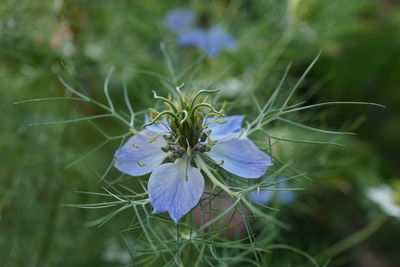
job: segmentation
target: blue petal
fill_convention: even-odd
[[[202,43],[200,47],[203,51],[207,53],[209,56],[214,57],[218,55],[221,49],[233,49],[235,45],[235,41],[233,37],[225,31],[226,30],[219,26],[214,26],[207,31],[207,42]]]
[[[151,172],[155,168],[161,164],[164,159],[169,155],[160,149],[168,144],[162,137],[158,137],[154,142],[149,143],[149,140],[158,133],[146,129],[133,136],[115,153],[116,160],[114,166],[123,173],[135,176],[140,176]]]
[[[205,39],[208,41],[204,43],[200,43],[199,47],[209,56],[211,57],[215,57],[219,55],[221,49],[219,44],[208,39]]]
[[[290,191],[282,191],[262,190],[257,191],[256,189],[255,191],[250,192],[250,199],[255,202],[264,205],[270,203],[275,194],[278,196],[278,202],[282,204],[286,204],[290,203],[294,201],[296,196],[294,192]]]
[[[180,158],[176,163],[166,163],[156,168],[151,175],[148,184],[148,192],[151,203],[154,209],[153,213],[169,212],[172,219],[176,222],[184,215],[190,211],[199,201],[204,190],[204,179],[199,170],[193,167],[184,158]]]
[[[283,204],[285,204],[290,203],[294,201],[296,197],[296,193],[294,191],[288,190],[286,191],[277,191],[278,197],[278,201]],[[287,177],[283,176],[279,176],[278,179],[278,181],[282,181],[274,186],[274,188],[281,188],[279,189],[287,188],[288,186],[287,180],[286,182]]]
[[[167,120],[161,118],[160,123],[155,123],[145,127],[145,128],[157,133],[167,133],[171,131],[168,129],[168,125],[169,125]],[[146,113],[145,117],[145,121],[144,124],[146,124],[150,123],[150,120],[148,115]]]
[[[214,43],[218,44],[221,48],[232,49],[233,49],[235,45],[235,41],[233,37],[228,33],[222,27],[218,26],[213,26],[215,27],[210,28],[208,32],[209,40],[210,40]]]
[[[203,47],[207,41],[207,35],[205,31],[200,29],[189,29],[191,30],[184,31],[179,34],[177,38],[177,41],[179,45],[185,47],[192,46]]]
[[[173,31],[178,32],[179,32],[186,29],[191,27],[194,23],[196,19],[196,15],[195,14],[192,10],[185,8],[176,8],[167,13],[167,14],[165,18],[165,23],[168,28]]]
[[[271,158],[258,149],[253,143],[252,141],[245,136],[238,137],[238,134],[232,134],[220,140],[212,147],[210,152],[206,152],[206,154],[224,169],[236,175],[246,178],[257,178],[263,175],[272,164]]]
[[[244,116],[236,115],[234,116],[229,116],[218,119],[215,121],[227,121],[226,123],[220,124],[216,122],[213,122],[208,125],[208,129],[211,129],[212,131],[210,135],[211,139],[214,141],[218,140],[224,137],[225,136],[235,133],[239,134],[241,129],[242,121],[243,123]],[[209,118],[206,120],[206,124],[214,119]]]
[[[273,191],[265,190],[258,190],[260,191],[255,190],[255,191],[250,192],[250,199],[255,202],[263,205],[267,204],[272,201],[273,195]]]
[[[276,196],[279,203],[283,204],[287,204],[292,202],[294,201],[296,197],[296,193],[290,190],[286,191],[274,190],[276,191],[270,190],[257,190],[259,191],[255,190],[251,192],[250,193],[250,199],[255,202],[261,204],[267,204],[271,201],[274,196]],[[278,188],[279,189],[286,188],[287,186],[287,181],[283,181],[279,183],[272,185],[270,188],[274,189]],[[281,180],[287,179],[287,177],[281,176],[280,176],[276,182],[278,182]]]
[[[295,200],[296,196],[296,194],[292,191],[283,191],[279,192],[279,202],[283,204],[287,204],[293,202]]]

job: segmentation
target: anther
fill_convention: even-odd
[[[164,146],[166,147],[162,147],[161,149],[163,152],[167,152],[171,151],[171,147],[169,146]]]
[[[207,137],[208,137],[206,133],[202,133],[200,137],[200,141],[202,142],[206,141]]]

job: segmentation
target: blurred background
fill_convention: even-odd
[[[400,221],[394,217],[380,219],[385,213],[365,193],[367,189],[381,184],[398,185],[400,164],[400,0],[317,0],[253,1],[237,0],[205,1],[73,1],[56,0],[52,1],[4,0],[0,4],[0,266],[117,266],[131,262],[118,233],[127,226],[134,215],[128,211],[118,215],[100,227],[91,227],[90,222],[104,215],[104,210],[85,210],[67,207],[62,204],[100,202],[101,196],[81,194],[76,191],[101,192],[99,179],[109,166],[119,142],[113,140],[104,144],[104,137],[88,122],[47,126],[28,126],[32,123],[63,120],[99,114],[99,108],[77,102],[60,101],[14,104],[20,100],[71,95],[60,81],[59,76],[75,87],[81,87],[95,98],[104,102],[103,83],[111,66],[115,68],[110,84],[110,93],[118,108],[124,106],[121,87],[126,79],[134,109],[138,112],[154,105],[151,90],[162,94],[167,92],[160,78],[154,74],[169,75],[159,44],[165,44],[177,69],[181,70],[198,59],[202,59],[195,77],[197,84],[216,84],[221,90],[222,98],[236,104],[234,112],[255,116],[256,112],[251,95],[264,103],[283,75],[288,64],[292,63],[288,78],[288,84],[294,84],[321,50],[320,58],[297,92],[296,99],[311,104],[329,101],[362,101],[383,104],[386,108],[361,105],[342,105],[326,107],[297,115],[296,119],[309,125],[338,130],[355,131],[356,135],[344,138],[345,148],[321,148],[315,145],[285,144],[277,153],[283,158],[291,158],[297,168],[308,173],[312,181],[297,181],[305,190],[298,192],[296,200],[282,208],[280,216],[292,229],[279,234],[278,241],[295,247],[315,256],[334,257],[328,266],[400,266]],[[175,32],[165,24],[165,15],[174,8],[188,8],[197,14],[199,27],[218,25],[231,35],[235,44],[212,55],[196,47],[180,43]],[[124,125],[108,119],[95,122],[111,136],[126,132]],[[290,258],[279,252],[272,255],[271,266],[289,266]],[[276,130],[290,131],[276,124]],[[347,237],[351,237],[345,243],[334,247]],[[246,97],[235,98],[245,91]]]

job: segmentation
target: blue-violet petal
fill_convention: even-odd
[[[235,115],[233,116],[229,116],[223,117],[214,121],[213,119],[209,118],[206,121],[206,123],[212,122],[207,126],[209,127],[207,128],[211,130],[210,138],[214,141],[218,140],[226,136],[231,134],[236,133],[239,135],[244,117],[244,116],[239,115]],[[226,123],[220,124],[221,121],[227,121]]]
[[[191,10],[187,8],[177,8],[168,12],[165,18],[165,24],[169,29],[173,31],[178,32],[185,30],[193,26],[194,23],[196,19],[196,14]]]
[[[238,134],[234,133],[221,139],[212,147],[210,152],[206,152],[207,155],[224,169],[236,175],[246,178],[258,178],[263,175],[272,164],[271,158],[258,149],[250,139],[243,135],[239,137]]]
[[[114,166],[123,173],[135,176],[140,176],[149,173],[162,163],[162,161],[169,155],[160,149],[168,144],[162,137],[158,137],[155,141],[149,142],[157,133],[148,129],[146,129],[133,136],[119,149],[115,153],[116,160]]]
[[[191,166],[186,157],[184,157],[173,163],[168,163],[161,165],[154,170],[150,177],[148,185],[148,192],[151,203],[154,209],[153,213],[169,212],[172,219],[176,222],[193,208],[199,201],[204,189],[204,179],[199,170]]]

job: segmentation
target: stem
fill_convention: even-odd
[[[372,236],[387,220],[389,218],[386,214],[382,214],[373,220],[364,228],[350,235],[328,248],[319,255],[323,260],[331,258],[351,248]]]
[[[176,226],[176,230],[177,234],[176,239],[177,237],[177,261],[179,266],[181,265],[180,254],[180,241],[179,234],[180,236],[179,227],[179,223],[177,223]]]

